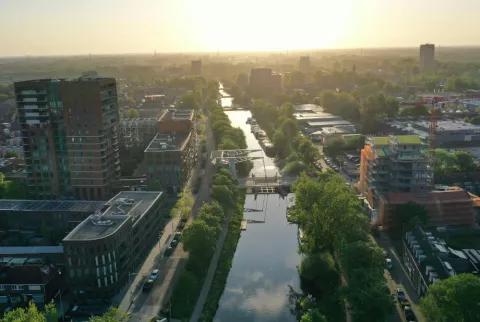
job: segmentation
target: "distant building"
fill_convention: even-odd
[[[29,190],[33,198],[44,199],[56,199],[62,197],[72,197],[89,200],[105,200],[111,196],[111,181],[119,177],[120,171],[118,148],[117,126],[119,121],[116,82],[114,78],[101,78],[94,71],[76,79],[44,79],[16,82],[15,89],[18,111],[18,118],[21,125]]]
[[[147,109],[160,109],[164,108],[165,104],[165,95],[163,94],[155,94],[151,95],[145,95],[143,101],[142,99],[142,103],[141,107]]]
[[[433,71],[435,68],[435,45],[433,44],[424,44],[420,46],[420,57],[419,55],[420,67],[421,71],[427,71],[425,72]]]
[[[122,119],[119,124],[118,130],[119,134],[119,147],[128,149],[134,147],[143,147],[149,143],[155,136],[157,134],[158,118],[138,118],[136,119]]]
[[[200,60],[192,60],[191,63],[191,74],[194,75],[201,75],[202,73],[202,61]]]
[[[249,82],[249,89],[254,96],[268,96],[272,94],[281,90],[282,78],[280,74],[273,74],[272,69],[268,68],[255,68],[250,71]]]
[[[171,109],[164,112],[157,122],[157,129],[158,133],[168,133],[172,132],[179,133],[188,133],[193,131],[195,122],[194,118],[196,113],[192,110]]]
[[[300,72],[305,73],[305,74],[309,73],[311,68],[310,61],[310,57],[308,56],[301,56],[299,59],[299,68]]]
[[[79,302],[95,299],[107,300],[122,290],[129,281],[129,272],[135,272],[142,263],[158,240],[158,234],[162,226],[164,203],[164,195],[160,192],[143,192],[123,191],[104,204],[105,208],[90,216],[81,223],[63,239],[67,281],[72,299]]]

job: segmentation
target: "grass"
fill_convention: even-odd
[[[231,268],[233,259],[241,233],[241,223],[243,216],[243,210],[245,199],[245,190],[241,190],[238,194],[236,208],[232,214],[228,230],[220,256],[213,280],[201,315],[199,321],[204,322],[212,321],[218,308],[219,301],[224,291],[229,272]]]

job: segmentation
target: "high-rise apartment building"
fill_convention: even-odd
[[[310,65],[310,57],[308,56],[301,56],[299,60],[299,68],[300,72],[305,73],[309,73],[310,71],[311,66]]]
[[[44,79],[16,82],[15,89],[19,120],[22,134],[29,191],[33,198],[40,199],[74,198],[90,200],[105,200],[111,197],[111,181],[119,177],[120,173],[117,134],[117,125],[119,121],[116,82],[114,78],[102,78],[92,71],[76,79]]]
[[[200,60],[195,60],[191,61],[191,74],[194,75],[201,75],[202,73],[202,61]]]
[[[420,57],[419,55],[420,67],[421,71],[433,71],[435,68],[435,45],[433,44],[424,44],[420,46]]]

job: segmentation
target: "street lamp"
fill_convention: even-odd
[[[61,291],[60,288],[54,296],[54,298],[58,296],[57,295],[59,296],[60,303],[60,307],[62,319],[63,322],[65,320],[64,315],[63,304],[61,295]],[[61,270],[58,270],[57,273],[59,275],[63,274],[62,273]]]
[[[133,302],[133,290],[132,288],[133,284],[132,286],[131,276],[135,276],[139,274],[137,273],[133,273],[129,272],[128,274],[129,278],[130,290],[131,302]]]

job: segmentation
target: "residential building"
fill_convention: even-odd
[[[45,235],[45,229],[53,239],[62,239],[66,234],[72,230],[88,216],[104,207],[104,201],[80,201],[64,200],[60,201],[38,200],[0,200],[0,229],[6,232],[13,233],[20,233],[25,232],[25,235]],[[33,241],[26,240],[30,245],[34,245]],[[6,242],[2,242],[2,245],[10,245]]]
[[[195,133],[193,131],[188,133],[173,133],[159,133],[151,142],[144,152],[147,164],[147,185],[150,186],[157,181],[163,187],[163,191],[170,193],[178,193],[182,191],[188,180],[191,170],[195,164],[196,152]]]
[[[421,192],[430,191],[433,184],[431,180],[432,176],[431,172],[428,166],[427,145],[423,143],[419,136],[412,135],[402,135],[398,136],[378,137],[371,137],[367,138],[365,147],[361,153],[361,169],[360,186],[365,192],[370,188],[377,196],[387,192],[412,192],[416,193]]]
[[[436,237],[431,232],[427,232],[417,226],[413,231],[406,232],[402,239],[403,247],[402,258],[404,267],[411,282],[415,290],[419,296],[426,296],[430,286],[444,279],[464,273],[470,273],[477,274],[480,267],[478,263],[474,256],[470,255],[470,250],[456,250],[452,248],[443,240]],[[472,249],[476,256],[480,259],[480,253]]]
[[[26,305],[32,301],[39,306],[51,302],[58,292],[65,292],[64,271],[62,267],[56,266],[50,263],[42,257],[28,257],[24,258],[0,258],[0,304],[9,305]]]
[[[426,208],[429,214],[428,226],[463,225],[474,225],[475,215],[472,201],[464,190],[449,189],[435,190],[432,180],[432,171],[428,163],[427,147],[418,136],[410,135],[398,135],[400,136],[372,137],[367,138],[365,147],[361,152],[360,179],[358,186],[362,194],[366,196],[370,206],[378,211],[378,224],[387,229],[400,226],[400,222],[396,216],[397,206],[411,202],[421,204]]]
[[[158,240],[158,234],[162,227],[164,194],[160,192],[146,192],[122,191],[109,201],[105,203],[106,209],[101,210],[90,216],[81,223],[63,239],[67,281],[73,300],[80,302],[97,299],[107,300],[122,290],[129,280],[129,272],[134,272],[140,266]]]
[[[301,56],[299,59],[299,68],[300,72],[304,73],[306,74],[310,72],[311,65],[310,64],[310,57],[308,56]]]
[[[420,67],[421,71],[429,72],[434,70],[435,68],[435,45],[433,44],[428,44],[428,43],[420,46],[420,56],[419,54]]]
[[[194,75],[201,75],[202,73],[202,61],[200,60],[192,60],[191,63],[191,74]]]
[[[120,167],[118,150],[117,129],[119,118],[116,83],[114,78],[102,78],[92,71],[76,79],[44,79],[15,82],[15,92],[23,142],[29,191],[33,198],[43,199],[74,198],[92,200],[104,200],[111,196],[110,182],[120,176]]]
[[[195,120],[195,114],[193,110],[170,109],[170,110],[165,111],[158,121],[157,124],[157,129],[158,133],[168,133],[172,132],[179,133],[189,133],[194,130]]]
[[[162,109],[166,103],[165,96],[164,94],[153,94],[151,95],[145,95],[143,101],[142,99],[142,103],[141,107],[147,109]]]
[[[119,135],[119,147],[128,149],[134,147],[142,147],[148,144],[155,136],[157,134],[158,118],[137,118],[135,119],[121,119],[119,125],[118,129]]]

